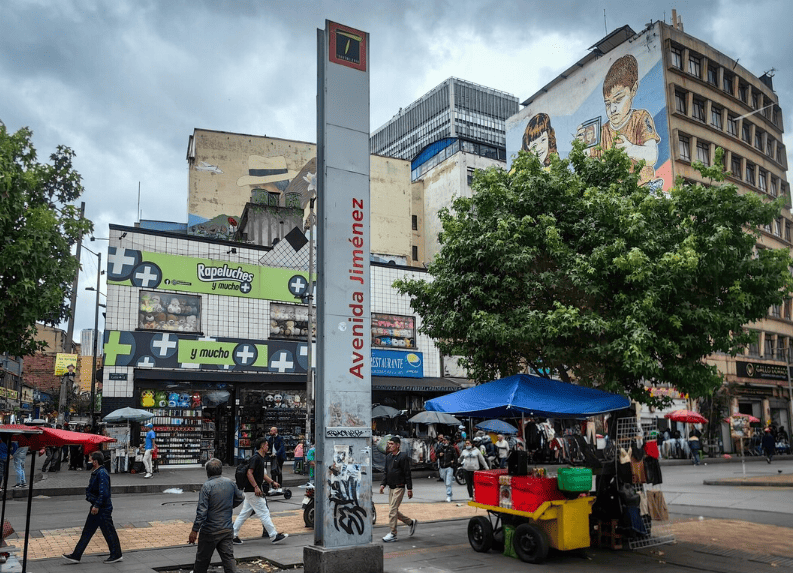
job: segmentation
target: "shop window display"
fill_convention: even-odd
[[[299,340],[306,340],[308,332],[308,306],[277,304],[274,303],[270,305],[270,333],[269,338],[274,339]],[[316,323],[312,328],[314,338],[316,335]]]
[[[201,332],[201,296],[181,295],[177,296],[173,293],[141,291],[139,295],[139,318],[138,329],[144,329],[174,331],[197,333]]]
[[[237,459],[243,459],[253,454],[252,445],[257,438],[267,436],[271,427],[276,426],[284,440],[287,459],[292,459],[300,436],[304,432],[306,417],[306,409],[305,392],[290,390],[262,390],[246,389],[241,392],[239,415],[238,446]]]
[[[415,322],[414,317],[388,314],[372,313],[371,325],[372,343],[372,347],[399,348],[416,348],[415,341]]]

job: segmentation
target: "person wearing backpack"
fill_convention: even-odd
[[[233,544],[242,544],[239,533],[243,524],[251,515],[255,511],[262,523],[264,530],[262,537],[269,537],[273,543],[278,543],[287,538],[288,534],[278,533],[271,519],[265,497],[264,482],[276,489],[280,488],[280,484],[269,477],[265,472],[265,459],[268,449],[267,438],[258,438],[255,443],[255,453],[249,460],[245,474],[247,480],[243,488],[245,499],[242,508],[233,525]],[[238,471],[234,471],[236,479]]]

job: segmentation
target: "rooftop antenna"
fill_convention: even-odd
[[[603,11],[604,13],[604,24],[605,34],[608,35],[608,32],[606,18],[606,10],[605,7]]]
[[[138,197],[138,222],[140,222],[141,218],[140,201],[140,197],[141,187],[140,182],[139,180]]]

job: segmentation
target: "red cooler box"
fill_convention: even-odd
[[[506,475],[507,469],[494,469],[490,470],[478,471],[474,473],[474,498],[477,503],[499,507],[499,476]]]
[[[511,480],[512,498],[512,508],[520,511],[533,512],[546,501],[562,500],[566,499],[563,493],[558,489],[557,478],[544,478],[529,476],[513,476]]]

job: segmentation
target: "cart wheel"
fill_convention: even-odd
[[[303,513],[303,517],[304,521],[306,527],[310,528],[314,528],[315,510],[315,503],[313,498],[308,503],[304,509]]]
[[[372,507],[371,505],[372,513],[372,525],[375,525],[377,520],[377,514],[374,502],[372,502]]]
[[[476,516],[470,519],[468,526],[468,534],[469,542],[473,549],[478,552],[487,552],[491,549],[493,542],[493,532],[492,527],[488,519],[482,516]]]
[[[547,555],[549,548],[548,543],[542,530],[532,524],[527,523],[523,523],[516,528],[513,537],[513,546],[516,553],[522,561],[529,563],[537,564],[543,562]]]
[[[283,493],[284,499],[287,500],[291,498],[292,497],[292,493],[291,490],[287,489],[285,489]]]

